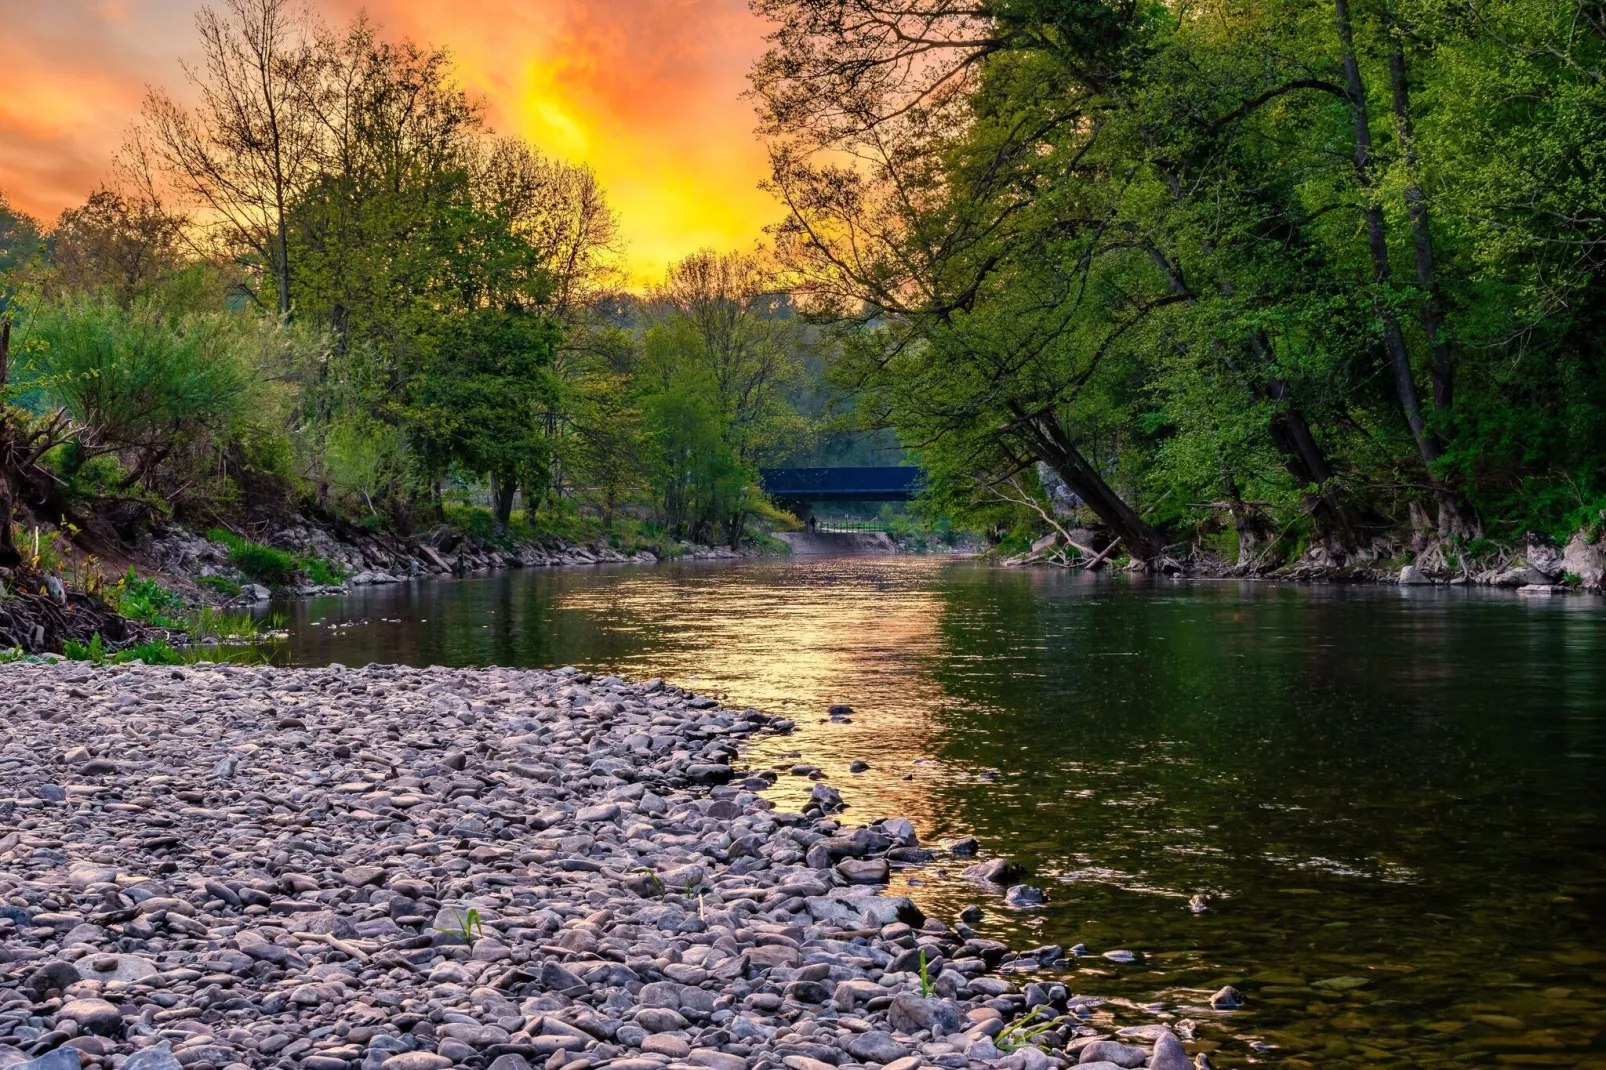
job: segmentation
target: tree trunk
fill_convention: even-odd
[[[1420,302],[1421,317],[1430,348],[1434,411],[1441,416],[1446,415],[1453,405],[1454,385],[1454,363],[1444,328],[1442,302],[1435,277],[1434,256],[1428,210],[1420,184],[1409,98],[1409,86],[1401,29],[1391,16],[1389,64],[1395,122],[1408,176],[1403,195],[1411,228],[1417,282],[1422,295]]]
[[[1429,343],[1434,412],[1438,418],[1432,434],[1441,457],[1446,443],[1446,424],[1454,402],[1455,364],[1445,332],[1442,298],[1437,283],[1429,214],[1419,179],[1402,31],[1391,12],[1389,18],[1390,45],[1389,64],[1394,117],[1408,177],[1403,195],[1410,224],[1417,284],[1421,294],[1419,305],[1423,328]],[[1439,505],[1438,529],[1442,536],[1467,536],[1481,533],[1481,526],[1474,510],[1448,488],[1438,487],[1434,493]]]
[[[1373,281],[1383,292],[1388,289],[1391,277],[1386,227],[1382,209],[1374,198],[1373,149],[1364,87],[1358,67],[1348,0],[1334,0],[1337,28],[1342,50],[1342,64],[1353,124],[1355,172],[1366,201],[1364,217],[1373,270]],[[1382,326],[1385,347],[1401,409],[1424,463],[1430,470],[1441,454],[1438,442],[1429,434],[1422,414],[1417,390],[1403,333],[1393,309],[1381,295],[1375,304]]]
[[[1038,416],[1027,421],[1025,431],[1037,456],[1054,470],[1066,484],[1125,545],[1129,554],[1138,562],[1152,567],[1164,555],[1165,540],[1149,525],[1110,487],[1097,470],[1080,452],[1054,416]]]
[[[1230,471],[1223,465],[1222,472],[1222,483],[1238,542],[1238,555],[1235,567],[1240,571],[1248,571],[1259,558],[1262,546],[1270,534],[1265,518],[1259,510],[1243,501],[1240,490]]]
[[[492,483],[494,529],[498,535],[505,536],[509,533],[512,510],[518,485],[517,480],[493,476]]]

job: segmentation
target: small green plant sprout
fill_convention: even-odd
[[[919,954],[919,972],[922,998],[927,998],[931,995],[932,987],[929,977],[928,970],[927,954],[925,949],[921,948]]]
[[[661,880],[655,872],[651,868],[643,866],[642,871],[651,881],[656,890],[658,896],[661,897],[665,894],[665,888]]]
[[[999,1034],[994,1041],[995,1047],[1006,1053],[1012,1053],[1032,1044],[1041,1035],[1053,1029],[1060,1023],[1061,1019],[1053,1018],[1037,1021],[1044,1011],[1043,1006],[1037,1006],[1026,1016],[1013,1023]]]
[[[480,914],[476,908],[471,907],[464,911],[455,911],[457,925],[449,927],[436,927],[436,931],[459,938],[467,944],[472,945],[485,934]]]

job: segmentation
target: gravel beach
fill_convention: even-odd
[[[884,893],[894,868],[975,860],[923,845],[910,821],[853,814],[823,782],[805,813],[779,813],[759,794],[771,780],[740,772],[743,742],[793,726],[754,710],[734,711],[657,682],[635,683],[573,671],[130,666],[98,669],[68,662],[0,668],[0,1068],[146,1070],[444,1070],[455,1065],[478,1070],[827,1070],[831,1067],[1149,1068],[1188,1070],[1189,1009],[1120,1030],[1100,999],[1067,991],[1064,948],[1013,950]],[[997,859],[978,868],[978,878],[1007,876]]]

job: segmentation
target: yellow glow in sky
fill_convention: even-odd
[[[522,136],[547,153],[594,168],[620,218],[626,269],[634,286],[661,278],[665,265],[706,245],[720,250],[750,247],[780,214],[774,200],[756,188],[767,169],[750,102],[742,98],[748,67],[762,49],[763,26],[747,11],[746,0],[347,0],[322,0],[314,5],[322,18],[340,24],[364,7],[385,33],[451,49],[464,86],[484,96],[491,125],[500,133]],[[201,0],[0,0],[0,70],[6,70],[8,87],[0,104],[0,188],[16,206],[47,219],[82,201],[97,184],[137,113],[145,84],[161,85],[184,96],[180,59],[194,61],[193,17]]]

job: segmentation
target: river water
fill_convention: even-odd
[[[1199,1020],[1217,1066],[1606,1066],[1606,602],[1594,597],[1526,598],[1497,592],[1147,580],[1014,570],[935,558],[881,557],[518,572],[383,588],[289,604],[293,663],[576,666],[641,678],[656,675],[726,702],[794,716],[799,731],[750,752],[749,764],[782,772],[771,794],[780,807],[797,808],[813,784],[793,766],[817,765],[851,805],[847,822],[905,814],[929,845],[975,835],[984,853],[1023,861],[1048,904],[1022,912],[960,879],[951,860],[896,875],[895,887],[947,921],[969,902],[987,911],[977,930],[1021,946],[1086,944],[1072,990],[1152,1003]],[[1229,982],[1245,993],[1247,1008],[1229,1016],[1186,1011]],[[854,707],[847,723],[826,717],[832,703]],[[1117,948],[1138,955],[1125,966],[1100,957]]]

